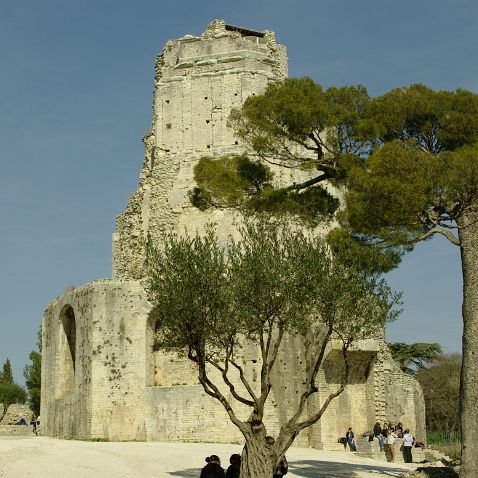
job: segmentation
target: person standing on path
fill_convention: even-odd
[[[396,447],[396,441],[397,437],[393,430],[390,427],[388,430],[388,434],[386,439],[385,442],[387,444],[390,456],[390,460],[389,461],[393,463],[395,461]]]
[[[352,452],[356,452],[357,450],[354,438],[354,432],[353,432],[351,427],[350,427],[347,432],[346,435],[347,441]]]
[[[380,451],[383,452],[384,450],[384,437],[382,433],[382,428],[380,424],[380,422],[376,422],[373,428],[373,433],[374,437],[376,437],[379,443]]]
[[[37,418],[35,414],[33,414],[31,418],[30,424],[32,425],[32,430],[35,435],[37,435]]]
[[[412,463],[412,448],[414,443],[414,439],[410,432],[408,428],[404,430],[403,439],[403,448],[404,462],[407,463]]]

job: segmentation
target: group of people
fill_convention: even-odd
[[[40,417],[33,414],[30,421],[30,425],[32,425],[32,429],[33,433],[37,435],[37,425],[39,425],[40,421]],[[15,424],[18,425],[27,425],[27,421],[23,415],[20,415],[18,419]]]
[[[402,438],[402,447],[401,451],[403,452],[405,463],[412,463],[412,450],[415,440],[408,428],[404,429],[402,424],[398,423],[395,427],[390,423],[384,423],[383,426],[378,422],[376,422],[373,428],[373,436],[378,439],[380,450],[388,453],[391,462],[395,462],[396,450],[396,442],[398,438]]]
[[[209,456],[205,458],[206,464],[201,471],[200,478],[239,478],[240,474],[240,468],[241,456],[238,454],[232,454],[229,460],[230,464],[226,472],[224,470],[221,465],[221,461],[218,455],[213,455]]]
[[[200,478],[240,478],[241,456],[238,454],[232,454],[229,459],[230,465],[226,472],[222,467],[220,458],[216,455],[212,455],[205,458],[206,464],[201,471]],[[275,470],[272,478],[281,478],[288,473],[288,464],[285,456],[283,456]],[[272,447],[275,442],[274,438],[268,435],[265,440],[266,447]]]

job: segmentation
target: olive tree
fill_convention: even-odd
[[[241,466],[241,477],[269,478],[280,460],[301,430],[317,422],[333,399],[343,392],[348,382],[349,370],[348,354],[354,342],[363,337],[369,337],[384,325],[385,319],[393,317],[392,307],[398,298],[377,275],[364,273],[353,267],[346,267],[338,261],[322,239],[309,236],[299,229],[268,221],[247,222],[238,241],[231,240],[227,246],[220,245],[213,228],[209,227],[205,235],[190,237],[172,234],[165,236],[159,247],[148,244],[148,264],[150,283],[150,299],[153,305],[150,315],[157,331],[155,347],[164,351],[183,354],[196,364],[199,381],[207,394],[219,402],[225,409],[231,421],[241,432],[245,441]],[[303,385],[295,410],[291,410],[288,419],[283,423],[272,447],[266,446],[267,425],[264,421],[264,412],[272,387],[271,377],[279,351],[287,333],[301,337],[307,360]],[[307,403],[318,391],[317,376],[332,337],[341,343],[342,375],[341,383],[331,390],[318,411],[308,414]],[[241,360],[244,343],[254,346],[258,352],[257,369],[259,380],[255,382]]]

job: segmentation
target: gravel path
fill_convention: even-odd
[[[171,477],[188,478],[198,478],[206,456],[214,453],[222,458],[224,467],[232,453],[240,453],[241,447],[237,445],[195,443],[125,442],[93,442],[70,440],[64,440],[42,437],[0,437],[0,478],[7,478],[153,478]],[[287,454],[289,465],[288,478],[363,478],[367,477],[386,478],[398,477],[405,472],[416,468],[419,464],[391,464],[358,457],[349,452],[330,452],[304,448],[291,448]]]

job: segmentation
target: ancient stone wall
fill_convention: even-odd
[[[67,293],[51,303],[45,313],[42,328],[42,408],[41,413],[46,435],[74,436],[86,438],[97,437],[112,439],[145,439],[144,413],[142,409],[145,371],[146,328],[147,316],[150,307],[140,283],[133,281],[119,281],[103,280],[93,282]],[[76,345],[72,348],[72,329],[76,330]]]
[[[118,216],[113,241],[113,280],[95,281],[68,292],[51,303],[44,315],[42,373],[42,422],[47,435],[107,438],[111,440],[144,440],[240,442],[241,436],[229,420],[222,406],[206,394],[199,384],[195,368],[186,358],[152,350],[155,328],[147,317],[151,307],[143,286],[144,241],[149,234],[157,242],[163,232],[173,231],[191,234],[203,231],[207,222],[216,222],[221,240],[226,241],[240,219],[237,213],[221,210],[202,212],[191,206],[187,194],[193,185],[193,167],[198,157],[240,154],[244,150],[226,124],[231,108],[240,106],[248,96],[263,92],[268,82],[287,77],[287,60],[284,47],[276,43],[272,31],[256,32],[213,21],[200,37],[187,36],[167,43],[156,64],[152,127],[144,137],[145,155],[138,189],[131,195],[124,213]],[[330,449],[337,448],[337,440],[350,425],[358,433],[371,429],[376,420],[400,421],[417,430],[417,439],[424,430],[423,398],[416,382],[403,374],[393,362],[381,332],[377,337],[358,342],[351,353],[352,384],[328,407],[320,422],[299,434],[295,444]],[[266,405],[265,422],[269,433],[274,436],[294,411],[303,388],[308,357],[300,340],[294,336],[286,336],[282,345],[272,376],[272,392]],[[310,402],[304,416],[316,413],[331,393],[337,389],[342,372],[337,344],[332,341],[318,379],[319,392]],[[259,352],[252,344],[245,343],[240,361],[254,388],[259,386]],[[276,181],[291,181],[291,173],[277,170]],[[246,395],[238,377],[231,378],[239,393]],[[234,410],[244,419],[250,411],[238,405]],[[223,393],[229,398],[230,391],[223,386]]]
[[[256,32],[231,27],[219,20],[211,23],[200,38],[188,35],[177,40],[169,41],[156,62],[152,127],[143,139],[145,144],[145,158],[140,176],[140,185],[130,198],[125,212],[117,217],[116,230],[113,236],[113,278],[127,277],[140,278],[143,274],[144,249],[143,242],[148,233],[156,240],[165,231],[201,231],[207,222],[213,221],[218,224],[218,234],[225,239],[234,231],[233,223],[238,217],[236,213],[216,210],[204,213],[191,206],[187,194],[193,185],[193,166],[199,157],[238,154],[243,151],[226,122],[233,107],[239,107],[248,96],[262,93],[268,82],[287,77],[287,59],[284,47],[276,43],[274,34],[268,31]]]
[[[28,405],[18,404],[13,404],[9,406],[9,407],[3,419],[0,423],[2,425],[15,425],[20,416],[23,416],[29,425],[29,423],[33,413]],[[0,409],[3,410],[3,405],[4,404],[0,403]]]

